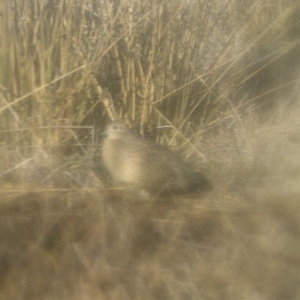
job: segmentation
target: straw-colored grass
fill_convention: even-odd
[[[300,299],[300,218],[299,101],[300,25],[298,0],[241,1],[237,0],[168,0],[162,1],[54,0],[1,0],[0,5],[0,287],[0,299],[131,299],[198,299],[250,299],[267,300]],[[107,120],[123,118],[140,134],[176,149],[212,179],[215,189],[207,194],[158,197],[145,201],[127,191],[112,188],[99,158],[101,143],[100,131]]]

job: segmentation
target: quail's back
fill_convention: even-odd
[[[197,188],[207,188],[210,184],[208,180],[200,173],[193,170],[190,165],[179,156],[168,149],[162,146],[149,141],[135,134],[121,121],[113,121],[107,125],[105,132],[106,137],[104,138],[102,150],[102,159],[104,165],[115,181],[131,186],[136,189],[144,191],[151,194],[158,194],[162,192],[185,192]]]

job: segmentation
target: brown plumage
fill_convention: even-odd
[[[147,140],[133,133],[123,121],[112,121],[106,127],[102,150],[102,159],[104,165],[112,177],[115,181],[130,186],[139,191],[145,192],[148,194],[159,194],[163,192],[186,192],[197,189],[205,189],[210,188],[211,184],[204,176],[204,175],[193,170],[191,166],[179,156],[167,148],[153,142]]]

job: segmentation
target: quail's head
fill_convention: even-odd
[[[127,135],[131,133],[129,128],[128,127],[124,122],[120,121],[113,121],[107,125],[103,133],[104,136],[109,139],[120,139]]]

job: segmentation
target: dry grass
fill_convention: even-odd
[[[185,299],[248,299],[267,300],[300,299],[300,232],[299,87],[299,0],[240,1],[198,0],[135,1],[58,0],[4,1],[0,2],[0,196],[0,299]],[[145,201],[125,191],[108,189],[108,180],[99,160],[99,130],[106,119],[125,118],[135,130],[159,142],[177,147],[191,162],[203,169],[213,181],[215,189],[209,194],[161,197]]]
[[[2,199],[0,205],[0,235],[1,243],[0,254],[1,298],[8,299],[191,299],[299,299],[300,265],[300,226],[299,187],[287,193],[284,189],[279,194],[280,186],[274,186],[276,193],[267,184],[259,187],[231,192],[218,189],[209,195],[191,198],[183,197],[158,198],[146,202],[123,192],[98,188],[72,189],[24,189],[20,186],[2,186]]]
[[[300,213],[299,196],[300,162],[298,156],[300,141],[297,137],[299,130],[298,111],[294,111],[284,122],[274,123],[270,120],[266,125],[254,127],[252,122],[244,122],[242,134],[238,125],[232,130],[235,142],[228,136],[213,140],[216,150],[205,148],[214,158],[212,172],[215,188],[211,193],[200,195],[159,197],[148,200],[138,198],[129,192],[104,188],[88,167],[68,170],[70,175],[78,180],[67,183],[74,187],[62,188],[53,180],[58,176],[63,186],[66,169],[49,179],[56,188],[5,183],[1,184],[0,221],[0,298],[9,299],[189,299],[299,299],[300,267]],[[217,152],[226,149],[226,158]]]

